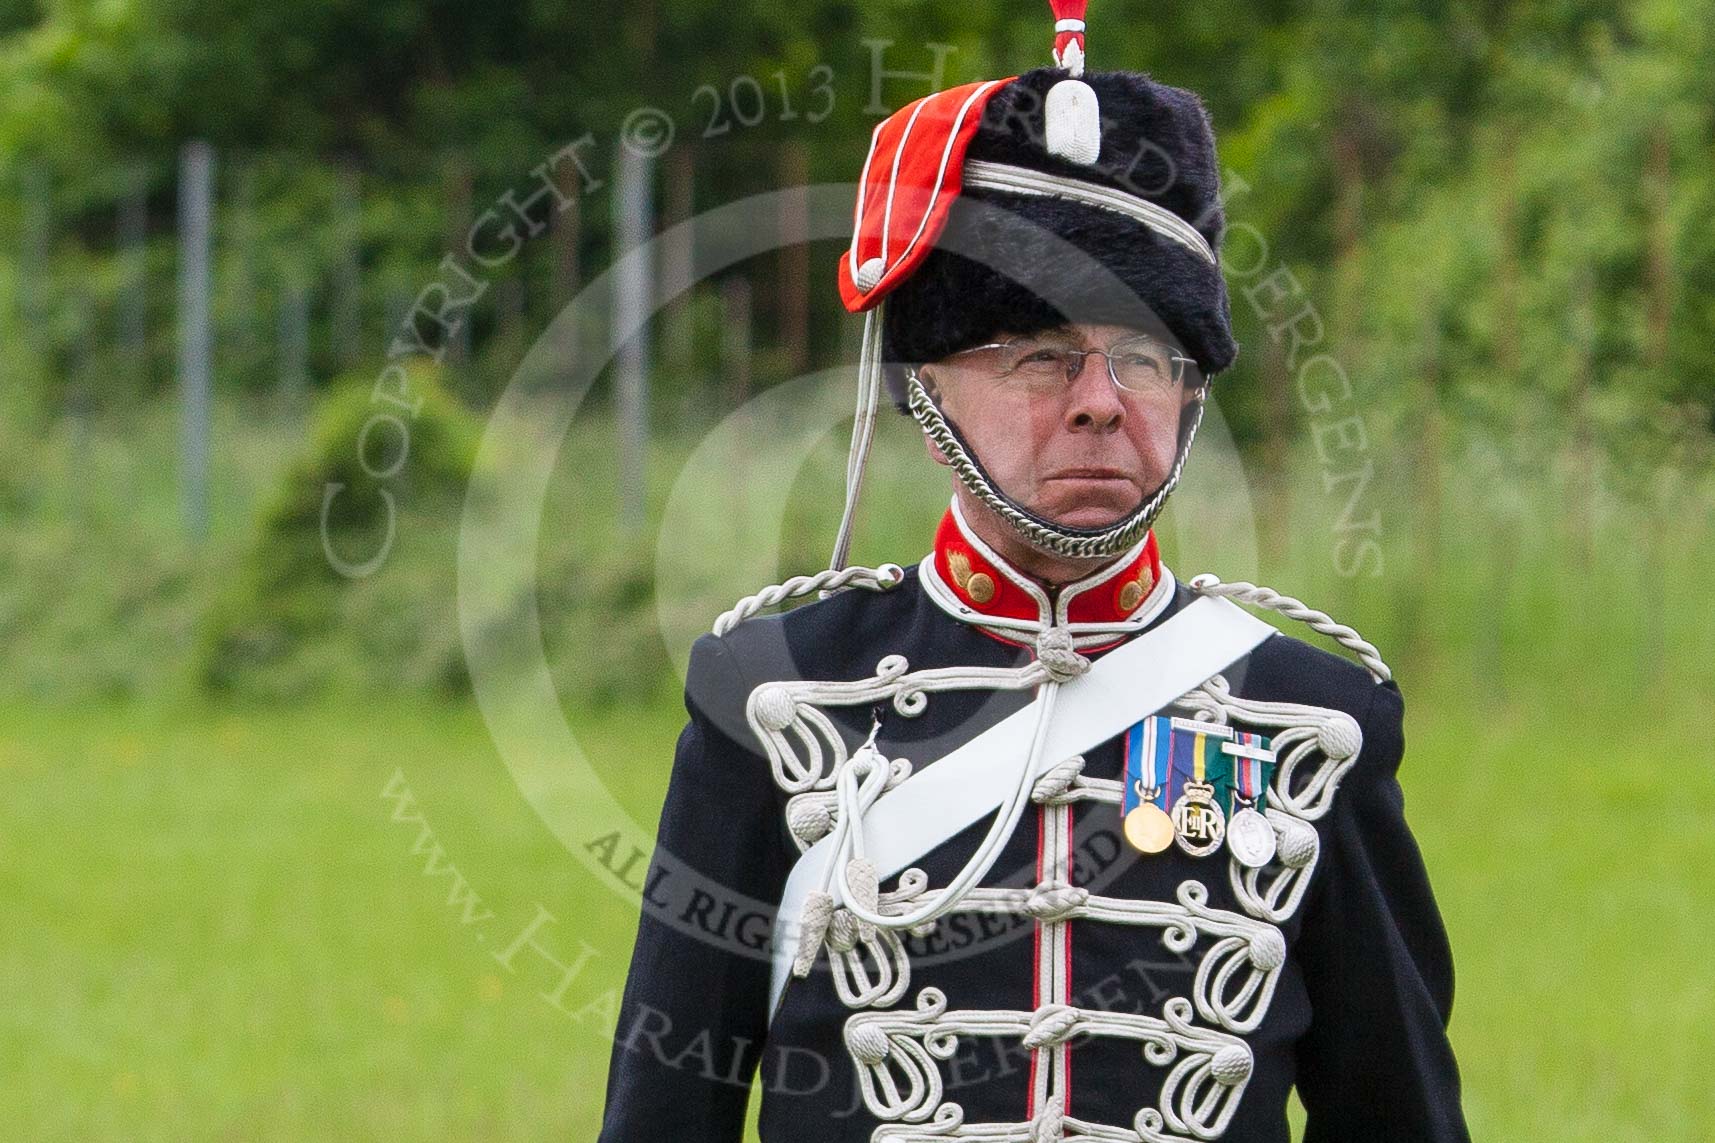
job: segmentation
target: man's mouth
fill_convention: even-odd
[[[1117,480],[1131,482],[1131,475],[1122,469],[1099,467],[1079,467],[1062,470],[1051,475],[1046,479],[1053,480]]]

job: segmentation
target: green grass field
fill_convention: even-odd
[[[0,961],[0,1118],[14,1138],[593,1138],[607,1060],[603,1000],[623,982],[635,912],[556,842],[512,782],[471,706],[404,702],[265,711],[163,705],[76,711],[11,706],[0,712],[0,873],[9,905]],[[1703,965],[1715,892],[1704,873],[1715,868],[1715,777],[1697,754],[1684,754],[1686,695],[1662,694],[1661,717],[1642,722],[1621,703],[1555,702],[1522,694],[1497,704],[1461,678],[1408,679],[1408,802],[1456,945],[1459,979],[1454,1026],[1474,1134],[1484,1140],[1702,1140],[1715,1122],[1715,993]],[[638,820],[652,822],[680,712],[666,699],[572,722],[593,766]],[[560,1002],[573,1018],[543,999],[559,975],[527,950],[503,966],[493,954],[532,922],[540,905],[558,918],[538,936],[570,961],[583,940],[594,950]],[[450,865],[479,900],[449,904]]]
[[[471,708],[406,704],[259,713],[173,710],[49,713],[13,708],[0,715],[0,768],[9,789],[0,821],[0,866],[10,906],[0,972],[8,1000],[0,1020],[0,1112],[9,1138],[586,1138],[599,1115],[606,1055],[593,1022],[581,1028],[539,998],[554,978],[519,957],[509,973],[472,934],[477,927],[508,940],[544,905],[562,918],[568,957],[575,930],[601,950],[573,997],[622,979],[635,910],[591,884],[512,787]],[[587,749],[633,779],[638,806],[648,802],[658,774],[620,760],[663,756],[677,731],[670,710],[627,713],[584,733]],[[447,901],[452,865],[496,918],[467,930]],[[434,840],[419,846],[420,824],[396,820],[400,774]]]

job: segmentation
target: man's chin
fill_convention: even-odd
[[[1119,523],[1135,512],[1142,502],[1141,498],[1128,505],[1110,503],[1104,504],[1086,502],[1055,511],[1040,512],[1036,513],[1058,526],[1082,529],[1092,529],[1109,527]]]

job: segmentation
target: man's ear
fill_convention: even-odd
[[[929,458],[937,464],[950,467],[950,461],[945,454],[935,442],[924,434],[924,441]]]
[[[933,374],[929,373],[926,368],[920,367],[917,371],[917,377],[927,395],[939,406],[941,399],[941,392]]]
[[[927,395],[939,406],[941,394],[933,376],[925,371],[919,370],[917,376]],[[929,458],[937,464],[950,467],[950,460],[935,442],[925,435],[924,440]]]

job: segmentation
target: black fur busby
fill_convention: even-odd
[[[887,362],[916,365],[1007,334],[1028,334],[1068,322],[1126,324],[1171,333],[1208,379],[1228,367],[1236,355],[1226,289],[1218,267],[1124,214],[1064,199],[966,188],[954,206],[936,248],[886,301],[883,353]],[[1098,96],[1102,129],[1099,157],[1089,166],[1051,155],[1045,145],[1044,106],[1048,89],[1069,74],[1062,68],[1042,68],[1025,73],[990,100],[966,158],[1021,166],[1121,190],[1166,208],[1194,226],[1218,254],[1224,229],[1214,140],[1207,113],[1197,95],[1132,72],[1088,72],[1081,77]],[[888,370],[891,395],[901,401],[900,369]],[[974,251],[976,260],[952,250]]]

